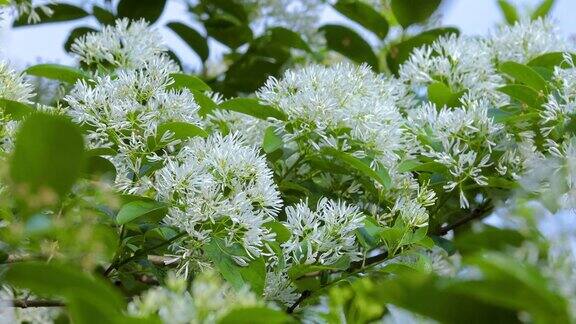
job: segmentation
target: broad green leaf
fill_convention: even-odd
[[[113,13],[103,8],[96,5],[95,4],[92,8],[93,16],[97,19],[100,24],[105,25],[113,25],[115,22],[116,18]]]
[[[78,127],[65,117],[40,113],[36,113],[27,118],[22,124],[16,138],[15,148],[12,158],[10,169],[12,179],[16,187],[15,188],[18,193],[34,192],[47,195],[51,192],[62,196],[67,193],[80,175],[84,166],[85,156],[83,139]]]
[[[137,20],[142,18],[151,24],[155,22],[161,15],[163,11],[166,4],[166,0],[120,0],[117,7],[117,12],[119,17],[124,18],[128,18],[132,20]]]
[[[513,189],[518,188],[518,183],[515,182],[504,178],[502,177],[488,177],[488,186],[491,187],[507,189]]]
[[[343,162],[353,168],[384,186],[385,188],[389,188],[391,184],[391,179],[386,170],[382,166],[381,170],[385,170],[387,172],[378,172],[370,167],[370,166],[363,161],[349,154],[333,148],[323,148],[322,152],[331,156]]]
[[[87,81],[91,79],[88,74],[81,70],[73,67],[63,65],[55,64],[39,64],[30,67],[25,70],[26,73],[32,75],[60,81],[72,84],[79,80],[83,80]]]
[[[388,33],[389,25],[385,17],[378,12],[371,6],[359,0],[339,0],[334,6],[335,9],[348,18],[356,22],[365,28],[377,35],[380,39],[384,39]]]
[[[209,97],[202,92],[203,91],[193,90],[192,93],[196,102],[200,107],[199,111],[198,109],[198,114],[202,117],[206,116],[208,114],[215,109],[217,109],[218,105]]]
[[[72,266],[53,263],[26,262],[10,264],[3,279],[12,286],[28,290],[38,295],[49,295],[61,297],[66,301],[68,311],[74,323],[94,323],[94,316],[98,317],[98,322],[119,323],[126,304],[123,298],[105,281],[96,277],[92,277],[77,270]]]
[[[414,49],[434,42],[438,37],[453,34],[459,35],[459,31],[454,28],[449,27],[445,28],[441,28],[429,30],[395,44],[391,45],[386,57],[387,64],[390,71],[397,75],[400,65],[407,60]]]
[[[288,271],[288,275],[292,280],[296,280],[302,277],[307,274],[313,273],[330,270],[343,270],[347,269],[350,265],[350,261],[349,257],[343,257],[334,264],[328,265],[306,264],[296,264],[291,267]]]
[[[168,122],[158,126],[157,132],[158,136],[157,140],[159,141],[163,136],[168,131],[173,134],[170,140],[185,140],[197,136],[203,137],[207,137],[208,133],[201,128],[193,124],[184,122]]]
[[[141,217],[154,215],[155,216],[159,215],[163,216],[167,210],[167,206],[165,204],[154,201],[133,201],[126,204],[122,207],[118,213],[116,218],[116,222],[121,225],[131,222]]]
[[[402,173],[405,172],[409,172],[415,170],[415,168],[422,164],[422,163],[417,160],[405,160],[401,162],[400,162],[397,167],[398,172]]]
[[[552,8],[555,3],[555,0],[543,0],[540,4],[533,12],[531,15],[531,20],[535,20],[539,18],[543,18],[549,14]]]
[[[209,54],[209,49],[207,39],[194,29],[180,22],[171,22],[167,24],[168,29],[169,28],[177,34],[191,49],[195,51],[203,62],[207,61]]]
[[[304,50],[304,51],[311,52],[311,50],[307,43],[303,40],[300,34],[283,27],[275,27],[268,30],[269,37],[271,38],[271,42],[277,43],[281,46]]]
[[[276,234],[275,241],[281,244],[285,242],[291,237],[291,233],[286,226],[281,223],[277,221],[272,221],[265,223],[264,226],[269,229],[274,233]]]
[[[218,324],[271,324],[292,323],[296,322],[288,315],[281,311],[263,307],[247,307],[245,308],[238,308],[231,311],[219,320]]]
[[[83,177],[90,178],[96,175],[96,176],[105,175],[109,175],[111,179],[114,179],[116,175],[116,170],[114,165],[107,159],[100,156],[88,156],[86,162],[86,166]]]
[[[506,21],[508,25],[514,25],[519,19],[519,15],[515,6],[506,0],[498,0],[498,4]]]
[[[392,0],[391,5],[392,11],[398,22],[405,28],[413,24],[425,22],[437,9],[442,1],[440,0]]]
[[[529,66],[514,62],[510,61],[502,63],[499,67],[499,70],[504,73],[512,77],[517,81],[522,83],[528,86],[537,91],[546,92],[547,84],[545,80],[533,69]]]
[[[467,231],[455,237],[454,244],[460,253],[467,254],[477,253],[483,251],[500,251],[510,247],[519,247],[527,238],[517,231],[509,229],[501,229],[496,227],[485,225],[483,229],[479,232]]]
[[[439,108],[446,106],[451,107],[455,107],[459,105],[460,93],[456,93],[452,92],[448,86],[442,82],[434,82],[429,85],[427,90],[428,98],[434,104]]]
[[[273,128],[272,126],[267,128],[265,132],[263,141],[262,148],[267,154],[271,153],[277,150],[283,146],[283,141],[281,137],[277,135],[274,131],[274,126]]]
[[[378,60],[371,47],[362,37],[352,30],[346,27],[338,25],[324,25],[318,30],[324,33],[328,48],[341,54],[353,61],[360,64],[365,63],[371,66],[373,70],[378,71],[379,67]]]
[[[534,108],[540,108],[543,103],[543,99],[536,91],[529,87],[523,85],[513,84],[498,88],[497,90],[510,96],[510,97],[528,105]]]
[[[51,15],[46,15],[42,9],[35,8],[39,16],[40,20],[37,24],[68,21],[80,19],[88,16],[90,14],[81,8],[70,4],[62,3],[56,3],[50,4],[50,3],[46,6],[53,11]],[[28,15],[23,15],[13,22],[13,26],[16,27],[30,25],[28,22]]]
[[[199,78],[195,76],[187,74],[181,73],[173,73],[169,76],[175,81],[168,87],[178,89],[185,88],[191,91],[195,90],[200,91],[209,91],[212,89],[206,83]]]
[[[546,53],[534,58],[527,63],[528,66],[535,67],[544,67],[552,69],[557,66],[564,68],[569,68],[570,66],[565,59],[565,55],[571,56],[573,60],[576,60],[576,55],[572,53],[556,52],[552,52],[550,53]]]
[[[31,107],[26,104],[19,102],[0,98],[0,109],[2,109],[5,115],[9,115],[11,120],[21,120],[35,111],[35,109]]]
[[[260,294],[263,292],[266,276],[265,264],[262,257],[250,261],[247,266],[241,266],[236,263],[231,255],[246,255],[242,248],[226,246],[225,241],[219,238],[212,237],[211,241],[203,247],[207,257],[213,262],[220,273],[235,289],[239,290],[248,284],[255,293]]]
[[[286,120],[286,115],[281,111],[271,106],[261,104],[257,99],[247,98],[234,98],[224,102],[219,105],[218,104],[218,108],[228,110],[239,112],[248,115],[261,119],[265,120],[268,118],[274,118],[280,120]]]
[[[208,35],[225,45],[233,49],[235,49],[253,40],[253,32],[248,25],[237,20],[229,16],[216,16],[214,17],[210,17],[208,20],[204,21],[204,25],[207,31]]]
[[[77,39],[85,35],[93,32],[97,32],[98,31],[90,27],[77,27],[70,32],[66,41],[64,45],[64,49],[69,53],[71,52],[71,48],[73,44],[76,40]]]

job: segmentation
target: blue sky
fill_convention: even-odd
[[[59,23],[14,29],[8,28],[7,21],[0,22],[0,54],[8,59],[16,66],[21,67],[39,62],[41,57],[43,62],[73,63],[73,59],[63,51],[62,46],[70,30],[76,26],[96,24],[88,18],[80,21],[69,23]],[[496,0],[448,0],[442,18],[444,24],[458,26],[465,34],[484,34],[491,28],[502,21],[502,17],[496,5]],[[576,20],[574,16],[576,9],[576,0],[557,0],[552,16],[558,24],[562,31],[568,35],[576,34]],[[194,65],[199,63],[194,53],[176,36],[168,30],[162,29],[166,43],[170,45],[183,60]],[[160,26],[170,21],[177,20],[189,21],[184,4],[178,1],[171,0],[166,11],[161,18],[158,24]],[[342,18],[336,13],[332,11],[327,11],[322,14],[322,22],[341,22]],[[515,3],[522,7],[534,7],[540,0],[516,0]],[[213,42],[212,57],[221,55],[223,49]]]

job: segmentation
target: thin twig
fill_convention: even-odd
[[[25,308],[34,307],[62,307],[66,305],[61,301],[47,300],[29,300],[15,299],[13,300],[0,300],[0,304],[7,307]]]
[[[474,220],[481,219],[487,215],[494,207],[490,202],[490,200],[488,200],[476,208],[468,215],[459,219],[453,223],[440,228],[435,234],[441,236],[445,235],[452,230],[453,230]]]

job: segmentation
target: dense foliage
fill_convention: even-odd
[[[441,0],[324,1],[318,0],[187,0],[190,20],[166,25],[193,49],[202,63],[200,71],[191,70],[189,59],[179,58],[163,43],[157,22],[167,4],[165,0],[125,0],[77,6],[63,3],[36,4],[29,0],[0,0],[6,19],[13,19],[13,28],[94,17],[100,26],[74,28],[63,47],[78,60],[75,66],[42,63],[17,72],[6,59],[0,60],[0,282],[0,320],[39,323],[326,323],[501,322],[569,323],[576,322],[576,81],[575,48],[546,17],[554,2],[546,0],[529,12],[520,12],[506,0],[497,1],[507,22],[484,37],[461,36],[455,27],[442,27],[437,14]],[[351,23],[319,25],[320,15],[331,7]],[[221,60],[210,58],[211,41],[227,48]]]

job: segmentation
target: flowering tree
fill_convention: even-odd
[[[76,59],[77,65],[38,64],[17,72],[5,58],[0,61],[0,226],[0,319],[8,322],[139,323],[322,323],[503,322],[570,323],[576,321],[576,220],[571,210],[576,204],[576,72],[574,44],[562,36],[546,16],[554,1],[545,1],[529,13],[521,13],[505,0],[498,1],[507,22],[484,37],[461,36],[455,27],[441,27],[437,14],[441,0],[319,1],[188,0],[190,21],[166,24],[193,49],[202,63],[201,71],[192,71],[163,42],[156,23],[167,2],[159,0],[88,3],[81,7],[60,3],[37,5],[28,0],[0,1],[14,27],[95,17],[101,26],[75,28],[64,46]],[[331,7],[356,26],[318,25],[321,13]],[[223,60],[210,59],[208,41],[217,41],[228,49]]]

